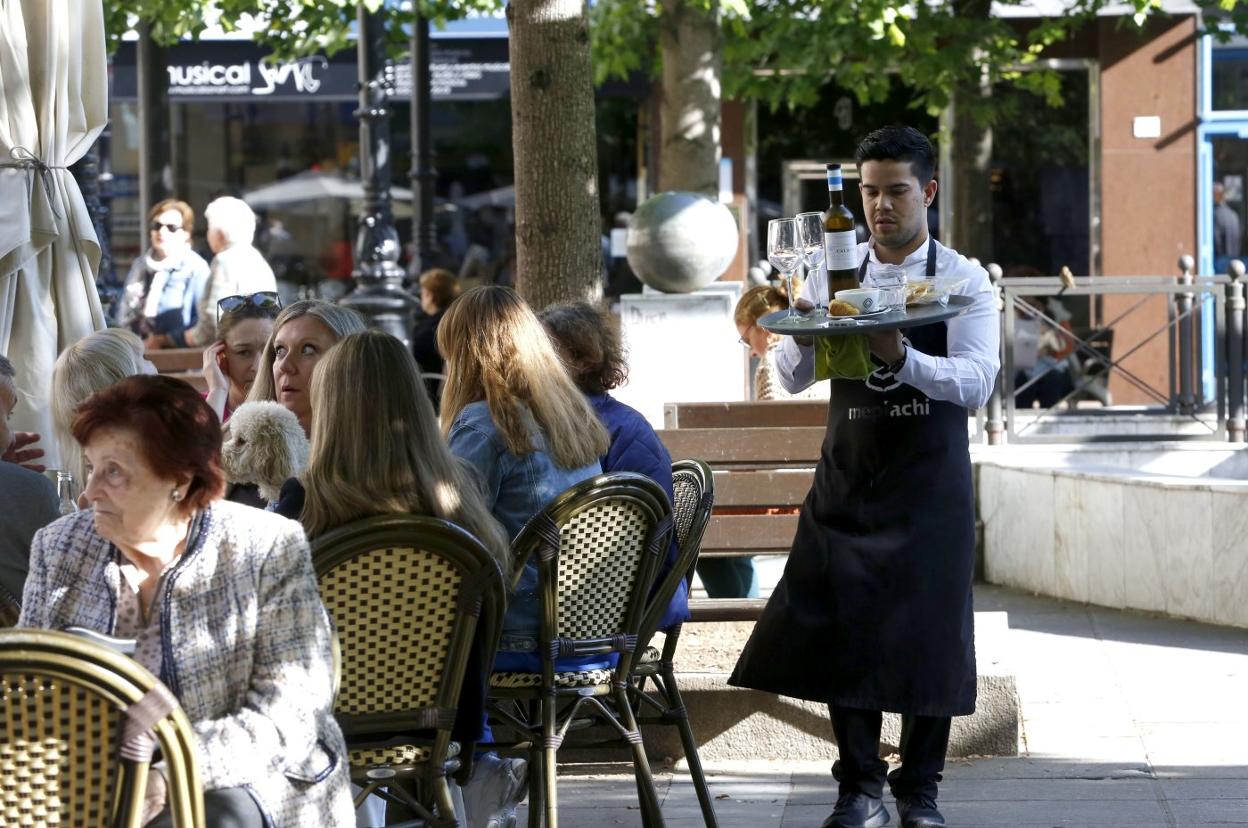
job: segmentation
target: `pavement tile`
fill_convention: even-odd
[[[1170,800],[1191,799],[1231,799],[1248,800],[1248,767],[1244,779],[1184,779],[1162,778],[1157,783],[1166,799]]]
[[[1167,802],[1176,822],[1181,825],[1248,825],[1248,799],[1180,799]]]

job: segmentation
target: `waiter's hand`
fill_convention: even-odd
[[[867,335],[870,350],[875,356],[887,365],[894,363],[904,355],[904,347],[901,331],[896,329]]]

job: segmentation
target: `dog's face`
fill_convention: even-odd
[[[277,490],[287,478],[298,476],[306,464],[308,455],[308,441],[295,415],[276,402],[248,402],[234,411],[226,425],[227,433],[222,449],[222,467],[231,483],[257,483],[264,490]]]

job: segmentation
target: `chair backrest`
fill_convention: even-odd
[[[536,560],[541,611],[540,647],[545,672],[552,672],[554,658],[620,652],[620,667],[626,671],[637,639],[650,588],[667,551],[671,530],[671,511],[664,491],[649,478],[635,473],[618,472],[601,475],[576,483],[528,522],[513,543],[514,561],[513,581],[518,579],[527,561]]]
[[[99,644],[64,632],[22,629],[0,631],[0,793],[0,824],[15,827],[57,825],[78,828],[138,828],[149,765],[157,741],[165,761],[169,805],[177,828],[202,828],[206,822],[193,731],[171,692],[140,664]]]
[[[678,556],[672,568],[652,592],[650,604],[642,624],[639,651],[648,644],[682,580],[691,585],[703,538],[710,520],[714,499],[713,473],[709,465],[702,460],[684,459],[672,463],[673,485],[673,523],[678,546]]]
[[[347,735],[417,730],[439,730],[438,739],[448,740],[474,638],[482,635],[481,657],[491,659],[497,646],[505,597],[502,574],[497,563],[473,535],[453,523],[436,518],[407,515],[382,515],[351,522],[315,539],[312,554],[321,596],[335,624],[341,650],[341,681],[335,704],[335,715]]]

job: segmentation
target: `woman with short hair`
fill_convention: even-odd
[[[136,641],[135,659],[157,675],[177,697],[194,730],[209,826],[249,826],[275,828],[354,824],[344,741],[332,714],[333,672],[330,623],[319,597],[307,542],[299,525],[262,511],[219,501],[225,484],[220,465],[221,433],[215,414],[192,387],[171,377],[135,375],[92,395],[80,408],[72,426],[91,467],[83,497],[91,507],[63,518],[35,534],[22,605],[21,628],[58,629],[74,626]],[[164,810],[163,779],[155,768],[149,775],[148,815]],[[153,825],[171,825],[167,809]]]
[[[93,394],[129,376],[156,373],[155,367],[145,358],[143,343],[136,334],[122,328],[107,328],[87,335],[61,352],[54,366],[50,399],[54,432],[62,459],[62,466],[73,475],[75,486],[85,486],[85,466],[82,456],[82,449],[72,434],[72,424],[80,404]]]
[[[419,280],[421,309],[424,314],[415,324],[412,334],[412,352],[422,372],[434,374],[443,374],[444,362],[436,343],[436,331],[448,307],[460,293],[460,283],[453,273],[443,268],[433,268],[422,273]],[[436,383],[431,381],[429,385],[436,404],[439,390]]]
[[[540,313],[539,317],[564,360],[577,387],[585,394],[610,436],[610,446],[600,460],[604,472],[635,472],[653,479],[667,494],[669,504],[673,502],[673,481],[671,456],[654,429],[640,412],[612,397],[608,392],[624,384],[628,375],[627,357],[617,318],[584,302],[551,305]],[[689,619],[687,584],[681,580],[659,624],[660,630]],[[656,584],[676,562],[680,547],[673,536],[664,569],[657,577]]]
[[[165,199],[153,206],[148,214],[149,248],[134,260],[127,275],[117,323],[144,338],[153,347],[170,346],[197,322],[201,297],[205,291],[210,272],[209,266],[191,247],[195,211],[185,202],[175,199]]]

